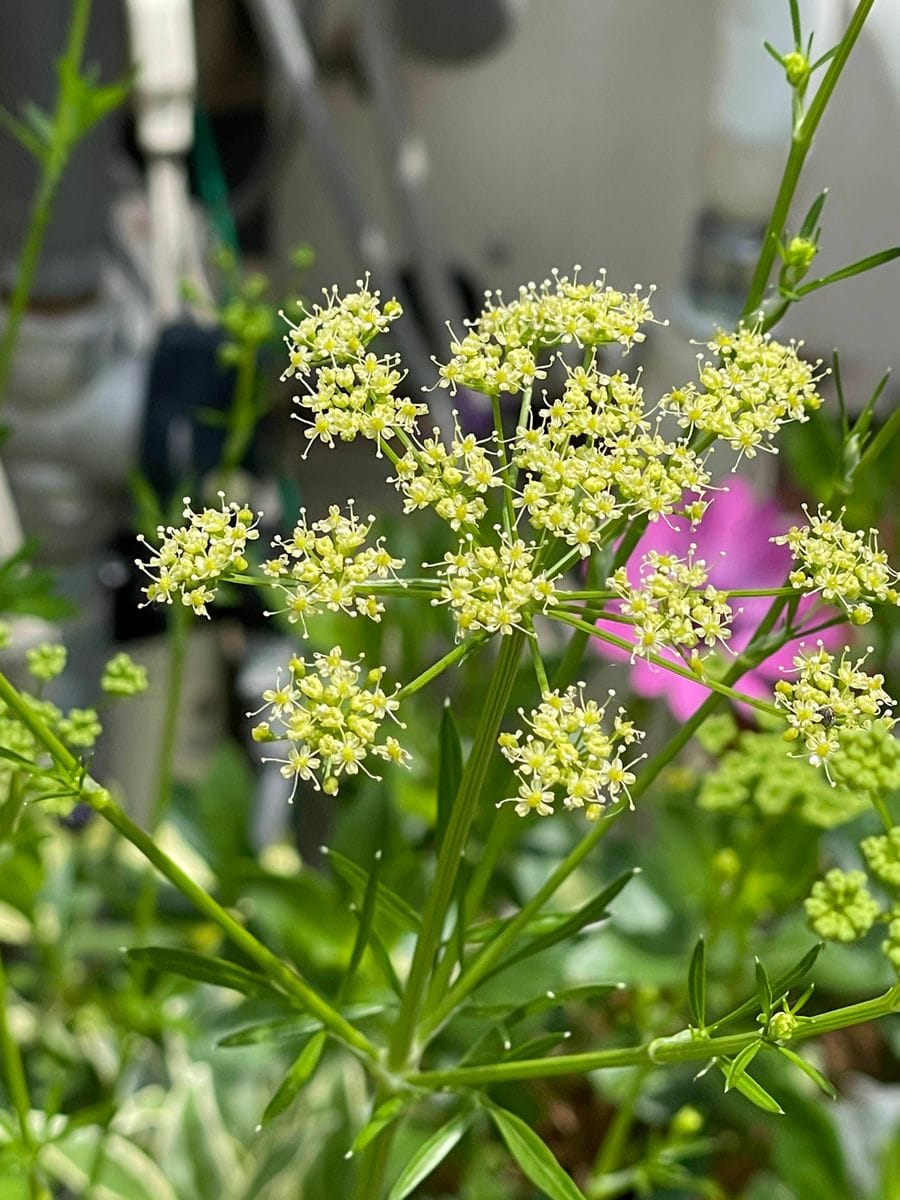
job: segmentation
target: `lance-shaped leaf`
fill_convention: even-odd
[[[0,128],[4,129],[19,142],[25,150],[41,163],[45,160],[47,147],[42,137],[30,126],[15,116],[6,109],[0,105]]]
[[[734,1078],[734,1088],[761,1110],[778,1115],[784,1115],[784,1111],[775,1099],[759,1083],[744,1070]],[[728,1065],[720,1062],[718,1066],[727,1080]]]
[[[827,1095],[832,1099],[838,1099],[836,1090],[829,1080],[815,1067],[796,1053],[784,1046],[777,1046],[776,1049],[786,1058],[805,1074]]]
[[[344,1001],[349,994],[355,975],[371,936],[376,907],[377,893],[382,857],[380,848],[374,855],[374,864],[366,884],[361,908],[358,912],[358,927],[350,959],[338,992],[338,1002]]]
[[[755,973],[757,992],[757,998],[759,1002],[760,1010],[767,1022],[772,1012],[773,1002],[772,988],[765,968],[760,960],[755,958]]]
[[[857,261],[826,276],[797,287],[794,291],[795,297],[802,297],[832,284],[872,270],[893,260],[900,257],[900,247],[892,247]]]
[[[551,1200],[585,1200],[583,1194],[571,1178],[563,1169],[547,1146],[531,1128],[518,1116],[488,1101],[486,1108],[510,1153],[526,1177]]]
[[[806,977],[812,969],[824,943],[817,943],[794,966],[775,978],[771,985],[773,1004],[780,1002],[789,991]],[[708,1027],[710,1033],[758,1011],[758,998],[754,995],[738,1007],[717,1020]]]
[[[696,1027],[701,1030],[705,1027],[706,1017],[706,955],[704,938],[700,935],[694,949],[689,967],[688,984],[688,993],[690,1009]]]
[[[608,917],[607,907],[630,881],[640,872],[640,868],[631,868],[618,877],[608,886],[578,909],[568,915],[553,928],[534,937],[518,950],[503,959],[490,971],[484,974],[483,979],[487,979],[516,963],[552,947],[562,941],[567,941],[577,936],[587,927]]]
[[[377,883],[375,905],[379,914],[410,930],[417,932],[421,924],[419,915],[407,901],[382,883]],[[364,896],[370,874],[353,861],[337,851],[327,847],[322,847],[322,851],[327,857],[337,875],[359,896]]]
[[[378,1136],[382,1131],[402,1114],[417,1098],[413,1093],[392,1097],[376,1108],[369,1120],[357,1134],[346,1157],[350,1157],[364,1148]]]
[[[532,1059],[545,1057],[554,1049],[571,1037],[571,1031],[559,1031],[532,1038],[512,1047],[503,1055],[503,1061],[512,1061],[522,1059]]]
[[[327,1038],[327,1033],[323,1031],[313,1036],[297,1057],[268,1103],[261,1118],[261,1125],[265,1125],[288,1108],[311,1077],[319,1063]]]
[[[818,222],[828,194],[827,187],[818,196],[809,209],[800,228],[799,236],[809,239],[818,240]]]
[[[224,959],[202,955],[183,949],[150,946],[131,949],[126,952],[130,961],[146,965],[157,970],[174,974],[193,980],[237,991],[248,996],[276,999],[286,1004],[293,1003],[280,990],[265,977]]]
[[[252,1024],[223,1037],[216,1043],[218,1047],[233,1048],[274,1043],[308,1037],[312,1034],[320,1032],[324,1027],[316,1018],[301,1015],[273,1019]],[[384,1012],[386,1007],[382,1004],[359,1004],[341,1008],[340,1012],[348,1021],[353,1022]]]
[[[736,1084],[738,1079],[746,1070],[762,1047],[762,1040],[758,1039],[750,1043],[741,1050],[730,1063],[725,1075],[725,1092],[730,1091]]]
[[[507,1025],[512,1026],[526,1017],[550,1010],[570,1003],[581,1002],[604,997],[615,991],[621,990],[625,985],[617,982],[579,985],[556,991],[546,991],[524,1002],[500,1004],[487,1004],[469,1003],[459,1015],[482,1019],[502,1019]]]
[[[458,728],[448,698],[445,702],[439,732],[439,768],[437,788],[437,807],[435,832],[437,845],[440,846],[445,832],[454,801],[458,792],[463,769],[463,752]]]
[[[456,1115],[427,1139],[407,1164],[389,1193],[388,1200],[405,1200],[417,1186],[433,1172],[461,1139],[471,1123],[473,1115],[469,1110]]]

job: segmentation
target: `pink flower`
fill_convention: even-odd
[[[758,501],[749,485],[736,475],[728,482],[728,490],[716,493],[700,524],[692,527],[685,521],[677,530],[661,519],[649,526],[626,566],[631,583],[636,586],[640,579],[639,568],[642,556],[652,550],[687,557],[691,544],[697,545],[694,557],[706,560],[710,582],[720,590],[775,587],[782,586],[792,561],[788,548],[771,544],[769,538],[784,533],[797,520],[781,512],[773,501]],[[648,697],[664,696],[674,714],[682,721],[692,715],[709,694],[707,689],[637,657],[631,669],[631,685],[637,694]],[[741,678],[738,688],[752,697],[770,700],[782,668],[790,669],[802,638],[789,643]],[[770,597],[746,597],[732,600],[734,615],[729,649],[738,652],[745,648],[772,601]],[[594,639],[592,645],[608,658],[627,661],[628,654]],[[598,621],[598,627],[630,640],[630,629],[620,623]],[[839,643],[842,636],[836,628],[818,633],[827,648]],[[803,600],[797,613],[800,617],[815,604],[815,600]],[[665,651],[675,661],[681,661],[673,652]]]

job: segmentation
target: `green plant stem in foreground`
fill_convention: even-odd
[[[68,90],[63,84],[62,70],[68,70],[75,76],[80,70],[90,17],[92,0],[74,0],[64,57],[60,65],[60,80],[50,136],[42,163],[40,181],[29,215],[27,230],[17,270],[15,285],[6,316],[6,324],[0,344],[0,404],[3,401],[21,321],[28,306],[55,197],[75,141],[71,127],[73,114],[66,111],[69,101]]]
[[[673,1037],[658,1038],[636,1046],[536,1059],[413,1073],[406,1077],[411,1086],[435,1090],[441,1088],[461,1088],[528,1079],[555,1077],[604,1069],[648,1065],[672,1065],[734,1055],[760,1038],[759,1029],[745,1033],[709,1038],[693,1035],[688,1031]],[[791,1041],[804,1040],[828,1032],[861,1024],[900,1011],[900,983],[878,997],[815,1017],[799,1018]]]
[[[408,978],[406,982],[390,1050],[389,1067],[397,1071],[404,1067],[413,1048],[421,1000],[440,943],[443,926],[457,874],[502,720],[505,713],[516,674],[525,634],[517,630],[501,640],[501,645],[482,710],[473,745],[466,763],[439,853],[435,878],[429,890]]]
[[[349,1047],[374,1063],[378,1057],[378,1049],[295,972],[288,967],[236,920],[157,846],[152,837],[132,820],[90,776],[86,775],[81,764],[47,726],[4,675],[0,672],[0,698],[45,748],[77,797],[88,803],[128,841],[204,915],[219,926],[234,946],[245,954],[288,996],[321,1021],[323,1026]]]
[[[779,240],[785,231],[791,207],[803,167],[819,123],[875,0],[860,0],[821,82],[808,108],[794,128],[790,150],[781,183],[764,237],[759,257],[742,314],[742,319],[754,318],[763,302],[777,252]],[[774,315],[776,321],[784,311],[783,307]]]
[[[2,1057],[4,1078],[11,1103],[16,1115],[22,1144],[29,1156],[28,1175],[30,1200],[50,1200],[50,1194],[40,1180],[36,1159],[38,1147],[30,1128],[29,1119],[31,1104],[27,1081],[19,1047],[9,1027],[8,1020],[9,1007],[5,967],[0,956],[0,1053]]]

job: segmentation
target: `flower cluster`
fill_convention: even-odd
[[[460,543],[456,552],[448,552],[437,566],[441,581],[440,596],[431,601],[433,605],[446,604],[452,609],[457,628],[457,641],[477,629],[491,633],[510,634],[514,628],[524,629],[523,621],[530,612],[545,609],[555,598],[554,585],[541,573],[535,573],[535,547],[519,539],[513,539],[504,533],[498,547],[477,544],[472,538]]]
[[[286,317],[290,329],[284,340],[289,350],[289,365],[282,378],[305,374],[322,363],[341,364],[355,361],[362,357],[366,347],[373,338],[386,330],[402,313],[401,305],[393,299],[381,305],[379,291],[370,291],[368,277],[357,281],[358,291],[340,296],[337,287],[323,289],[326,300],[326,306],[315,304],[310,312],[297,302],[304,316],[296,325]]]
[[[861,844],[861,848],[870,870],[883,883],[891,888],[900,890],[900,826],[893,826],[885,835],[867,837]]]
[[[404,512],[430,507],[455,530],[475,524],[485,516],[487,507],[484,497],[489,489],[501,487],[503,482],[493,457],[472,434],[464,435],[457,425],[449,447],[445,445],[437,429],[418,446],[411,448],[396,464],[397,475],[391,480],[404,497]]]
[[[800,654],[794,659],[797,679],[792,682],[782,678],[775,686],[776,704],[786,710],[789,727],[784,736],[788,741],[802,738],[814,766],[824,765],[830,779],[829,766],[831,758],[840,748],[839,734],[854,729],[868,730],[878,721],[889,727],[893,722],[890,712],[894,702],[883,687],[884,680],[881,674],[869,675],[861,669],[864,658],[852,662],[844,651],[839,662],[820,645],[816,651]]]
[[[578,368],[569,372],[561,396],[543,407],[540,425],[518,429],[512,456],[514,465],[526,475],[516,506],[526,509],[532,525],[562,539],[585,555],[604,538],[611,521],[625,514],[648,514],[652,520],[677,512],[698,520],[705,506],[700,498],[710,478],[699,458],[683,441],[667,441],[647,418],[642,389],[621,372],[608,377],[593,368]]]
[[[790,575],[790,582],[796,588],[806,591],[819,591],[825,600],[839,604],[855,624],[864,624],[872,619],[873,613],[867,600],[896,605],[900,604],[900,592],[897,588],[898,574],[888,566],[886,553],[877,546],[877,530],[871,529],[865,534],[845,529],[842,524],[843,510],[837,518],[820,507],[814,516],[804,507],[809,523],[804,527],[793,526],[786,534],[772,539],[776,544],[789,546],[797,567]]]
[[[295,401],[312,414],[311,418],[297,414],[293,415],[307,424],[304,436],[311,444],[318,440],[332,448],[336,440],[351,441],[358,436],[374,441],[380,456],[383,443],[397,436],[398,431],[408,435],[414,428],[418,417],[427,411],[426,407],[396,393],[406,375],[397,369],[398,357],[389,355],[379,358],[371,353],[354,360],[324,366],[319,369],[314,386],[310,384],[306,395],[295,397]]]
[[[216,597],[217,584],[224,574],[246,571],[249,562],[245,556],[249,542],[258,538],[257,519],[250,509],[235,502],[225,503],[224,493],[220,492],[220,509],[205,508],[198,512],[192,511],[190,497],[185,497],[183,515],[189,521],[185,527],[159,526],[156,532],[161,544],[155,549],[144,537],[139,538],[151,551],[149,562],[135,561],[152,581],[144,590],[148,602],[172,603],[177,594],[183,603],[199,615],[208,616],[207,604]]]
[[[305,620],[326,608],[334,612],[342,611],[351,616],[363,615],[378,622],[384,607],[364,586],[372,581],[390,579],[404,564],[404,560],[393,557],[385,547],[383,537],[370,546],[365,544],[375,519],[371,516],[362,524],[356,515],[350,502],[346,516],[338,506],[331,506],[326,518],[308,525],[305,510],[301,509],[299,519],[289,538],[275,537],[272,548],[281,551],[278,556],[263,563],[261,569],[287,597],[287,618],[292,623],[299,622],[305,630]]]
[[[65,646],[60,644],[44,643],[36,647],[29,649],[26,653],[26,664],[31,675],[41,682],[48,682],[61,674],[65,668],[67,659],[67,651]]]
[[[127,653],[119,651],[106,665],[101,680],[101,688],[106,694],[124,697],[137,695],[146,691],[148,686],[147,670],[144,666],[133,661]]]
[[[707,583],[708,573],[704,560],[650,551],[642,560],[640,586],[632,587],[625,567],[620,568],[608,579],[608,586],[622,598],[621,612],[634,622],[635,638],[633,656],[655,654],[665,646],[682,651],[694,651],[701,642],[710,648],[718,642],[725,644],[730,636],[729,625],[732,613],[725,594]]]
[[[263,707],[250,716],[266,712],[268,717],[253,729],[253,738],[260,743],[287,741],[287,757],[267,760],[280,763],[283,777],[294,780],[292,798],[300,781],[309,781],[315,789],[330,795],[337,795],[343,777],[357,774],[360,770],[371,775],[363,763],[370,756],[401,765],[408,763],[409,755],[391,735],[379,741],[382,724],[387,717],[394,718],[399,701],[380,687],[385,668],[370,669],[361,683],[363,670],[359,661],[345,660],[339,645],[326,654],[316,653],[311,662],[296,656],[290,660],[286,680],[277,679],[275,687],[263,693]]]
[[[719,365],[699,356],[699,379],[702,390],[690,383],[665,395],[660,402],[663,409],[677,414],[681,427],[699,430],[726,440],[742,456],[753,457],[759,449],[771,449],[771,441],[782,425],[791,421],[803,421],[823,403],[816,390],[818,362],[813,366],[799,358],[796,344],[783,345],[755,328],[741,327],[733,332],[720,332],[706,347],[719,356]]]
[[[811,895],[805,900],[804,905],[811,927],[821,938],[847,943],[858,940],[867,934],[880,915],[880,906],[867,890],[865,873],[857,870],[846,872],[836,868],[828,871],[824,878],[813,885]]]
[[[598,820],[604,807],[624,796],[630,801],[629,788],[636,778],[621,756],[621,747],[630,745],[645,736],[623,716],[625,710],[620,708],[613,717],[611,730],[604,730],[603,725],[607,705],[599,705],[593,700],[585,701],[580,684],[563,691],[544,692],[539,707],[524,718],[529,728],[528,732],[503,733],[499,739],[502,753],[514,767],[519,783],[518,794],[499,803],[514,803],[517,814],[524,816],[534,813],[545,817],[553,812],[556,799],[560,797],[566,810],[584,808],[587,819]]]
[[[487,305],[479,318],[469,325],[467,335],[451,343],[451,360],[439,368],[440,384],[454,392],[461,386],[489,395],[512,394],[529,388],[546,373],[538,366],[537,353],[540,349],[573,342],[582,348],[617,342],[627,349],[645,338],[640,326],[654,319],[648,300],[637,287],[633,293],[624,293],[605,285],[605,275],[591,282],[579,282],[576,269],[573,279],[554,272],[552,278],[520,287],[517,298],[505,304],[499,294],[486,293]]]

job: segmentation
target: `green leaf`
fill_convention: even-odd
[[[343,1000],[349,995],[353,980],[371,936],[375,911],[378,883],[382,858],[382,853],[380,849],[374,854],[374,865],[367,881],[361,909],[358,914],[358,927],[349,962],[338,992],[338,1001]]]
[[[702,1030],[705,1026],[706,1018],[706,955],[704,939],[701,935],[698,939],[691,958],[688,980],[688,990],[690,1010],[696,1027]]]
[[[315,1018],[300,1015],[277,1018],[252,1024],[219,1039],[216,1045],[223,1048],[235,1048],[280,1042],[308,1036],[320,1032],[323,1028],[322,1023]],[[385,1004],[358,1004],[339,1009],[341,1013],[350,1022],[381,1014],[385,1010]]]
[[[382,1131],[402,1114],[417,1098],[414,1094],[394,1096],[379,1106],[374,1112],[369,1120],[358,1133],[351,1146],[349,1154],[354,1154],[360,1151],[377,1137]]]
[[[568,916],[551,930],[535,937],[519,950],[500,961],[494,969],[482,978],[486,979],[506,969],[513,964],[576,936],[586,927],[608,917],[607,907],[612,901],[636,875],[640,873],[640,868],[631,868],[616,878],[610,885]]]
[[[784,1111],[775,1099],[755,1080],[743,1070],[734,1080],[734,1088],[761,1110],[778,1115],[784,1115]],[[726,1067],[721,1062],[717,1064],[723,1075],[727,1076]]]
[[[261,1118],[261,1125],[265,1125],[288,1108],[311,1077],[319,1063],[327,1038],[327,1032],[323,1031],[314,1035],[300,1053],[266,1106]]]
[[[794,966],[775,978],[771,988],[774,1003],[778,1003],[789,991],[806,977],[812,969],[825,943],[817,943]],[[732,1023],[758,1011],[758,1002],[756,994],[738,1007],[716,1021],[708,1027],[710,1032],[717,1030],[726,1025]]]
[[[583,1194],[559,1164],[549,1149],[533,1130],[518,1116],[488,1101],[485,1106],[513,1158],[527,1178],[551,1200],[585,1200]]]
[[[568,1031],[558,1031],[529,1039],[511,1048],[503,1057],[503,1061],[543,1058],[563,1042],[568,1040],[571,1035]]]
[[[459,787],[463,769],[463,754],[459,731],[448,699],[444,704],[439,733],[439,770],[437,788],[437,808],[435,833],[437,845],[440,846]]]
[[[804,219],[799,232],[799,236],[809,239],[814,239],[816,236],[819,218],[823,209],[828,193],[827,187],[819,195],[813,203]]]
[[[760,1005],[760,1010],[765,1016],[767,1021],[771,1014],[773,1002],[772,988],[766,971],[760,960],[755,958],[755,974],[758,1000]]]
[[[402,987],[393,965],[390,955],[383,941],[376,930],[372,928],[370,932],[369,949],[385,981],[392,991],[400,998],[402,992]]]
[[[26,125],[33,133],[37,140],[45,145],[49,146],[54,136],[54,127],[52,118],[39,106],[31,101],[26,101],[20,106]]]
[[[796,50],[802,50],[802,38],[801,21],[798,0],[789,0],[792,29],[792,33]]]
[[[288,998],[266,978],[227,960],[198,954],[187,950],[166,947],[153,946],[128,949],[127,956],[131,962],[147,965],[156,970],[175,974],[193,980],[233,990],[252,997],[276,998],[284,1003],[288,1003]]]
[[[63,58],[58,63],[59,84],[62,94],[62,110],[67,116],[67,139],[70,146],[80,140],[106,115],[123,104],[128,97],[132,88],[133,72],[119,81],[104,85],[97,84],[92,73],[82,74],[70,60]]]
[[[557,991],[546,991],[525,1002],[501,1004],[485,1004],[471,1003],[465,1007],[460,1015],[482,1019],[503,1019],[510,1027],[525,1018],[570,1003],[605,997],[615,991],[621,990],[623,985],[616,983],[578,985]]]
[[[860,458],[857,470],[870,467],[891,443],[900,431],[900,407],[896,407],[877,434],[868,442],[864,451]]]
[[[802,297],[822,288],[843,280],[869,271],[900,257],[900,246],[876,253],[827,275],[795,288],[796,297]]]
[[[376,908],[380,914],[417,933],[421,923],[419,915],[408,902],[380,882],[376,889]],[[363,895],[370,875],[356,863],[339,852],[324,846],[321,851],[327,856],[335,871],[351,888]]]
[[[805,1074],[827,1095],[833,1099],[838,1099],[836,1090],[829,1080],[814,1066],[795,1052],[784,1046],[776,1046],[779,1052]]]
[[[46,156],[46,144],[38,134],[24,122],[20,120],[2,106],[0,106],[0,128],[4,129],[19,142],[27,152],[40,162],[43,162]]]
[[[725,1076],[725,1092],[730,1091],[758,1053],[763,1044],[761,1038],[748,1044],[731,1062]]]
[[[458,1114],[427,1139],[407,1164],[389,1193],[388,1200],[404,1200],[441,1163],[463,1136],[471,1123],[473,1114],[467,1111]]]

